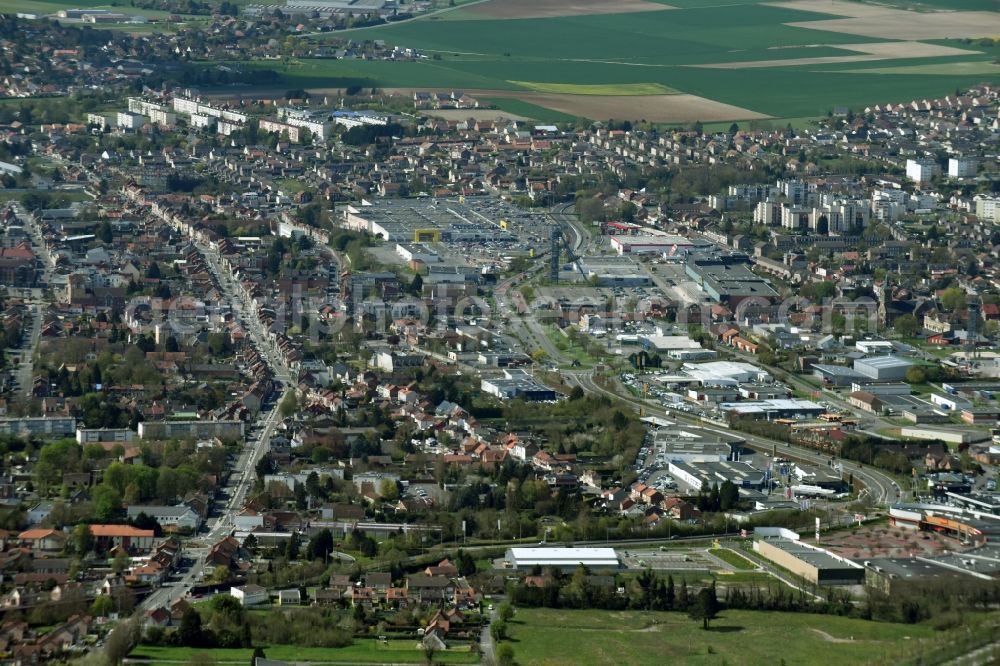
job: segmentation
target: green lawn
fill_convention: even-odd
[[[734,567],[741,570],[753,570],[757,568],[755,564],[736,552],[727,548],[712,548],[709,552],[714,556],[720,559]]]
[[[947,634],[936,634],[926,626],[879,623],[833,616],[770,612],[726,611],[711,623],[711,631],[702,631],[701,624],[680,613],[585,611],[541,609],[518,609],[514,620],[509,626],[516,661],[535,666],[662,663],[681,664],[777,664],[780,660],[798,666],[838,664],[895,664],[903,657],[917,654],[926,646],[947,640]]]
[[[391,640],[385,643],[374,640],[357,640],[353,645],[342,648],[322,648],[285,645],[265,647],[267,658],[290,662],[307,661],[313,663],[425,663],[425,654],[418,646],[417,639],[409,640]],[[153,664],[164,664],[187,663],[194,654],[206,653],[220,663],[249,663],[254,649],[215,649],[205,650],[177,647],[154,647],[141,645],[129,655],[134,659],[147,659]],[[479,659],[464,646],[445,652],[435,652],[435,663],[454,664],[465,664],[478,663]]]

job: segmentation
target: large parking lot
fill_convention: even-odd
[[[672,549],[619,549],[618,554],[625,567],[629,569],[642,569],[649,568],[657,570],[708,571],[715,565],[709,562],[702,552],[696,549]]]

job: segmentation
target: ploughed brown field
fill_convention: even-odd
[[[474,14],[489,18],[506,19],[535,18],[545,18],[584,15],[607,14],[617,14],[667,10],[675,8],[668,5],[637,0],[623,0],[619,1],[607,0],[491,0],[462,9],[463,14]]]

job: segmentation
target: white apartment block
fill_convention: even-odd
[[[968,158],[960,157],[958,158],[950,158],[948,164],[948,176],[951,178],[962,178],[975,177],[978,170],[979,161],[975,158]]]
[[[117,126],[126,130],[137,130],[146,124],[146,118],[142,115],[125,111],[117,113]]]
[[[287,133],[289,140],[298,144],[300,137],[300,128],[287,123],[272,120],[262,119],[259,123],[259,129],[264,132],[280,134]]]
[[[95,113],[87,113],[87,125],[96,125],[103,131],[109,126],[108,119],[103,114]]]
[[[982,221],[1000,222],[1000,198],[996,197],[977,196],[975,199],[976,208],[976,214]]]
[[[906,162],[906,177],[916,183],[924,183],[928,182],[935,176],[941,173],[940,167],[935,161],[926,159],[908,159]]]
[[[175,113],[164,109],[150,109],[148,114],[151,122],[158,125],[170,127],[175,126],[177,117]]]
[[[190,123],[192,127],[199,129],[210,129],[216,126],[216,118],[210,116],[199,114],[190,114]]]
[[[153,102],[137,97],[129,97],[127,100],[128,110],[133,113],[144,115],[151,115],[151,112],[167,110],[167,106],[159,103]]]
[[[226,136],[230,136],[234,131],[238,131],[243,128],[243,123],[233,122],[222,119],[217,122],[217,133]]]

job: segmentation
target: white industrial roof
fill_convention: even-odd
[[[587,564],[591,563],[617,565],[619,560],[614,548],[578,548],[572,547],[550,548],[529,548],[515,547],[508,550],[511,555],[518,564],[542,564],[565,565],[582,563]]]

